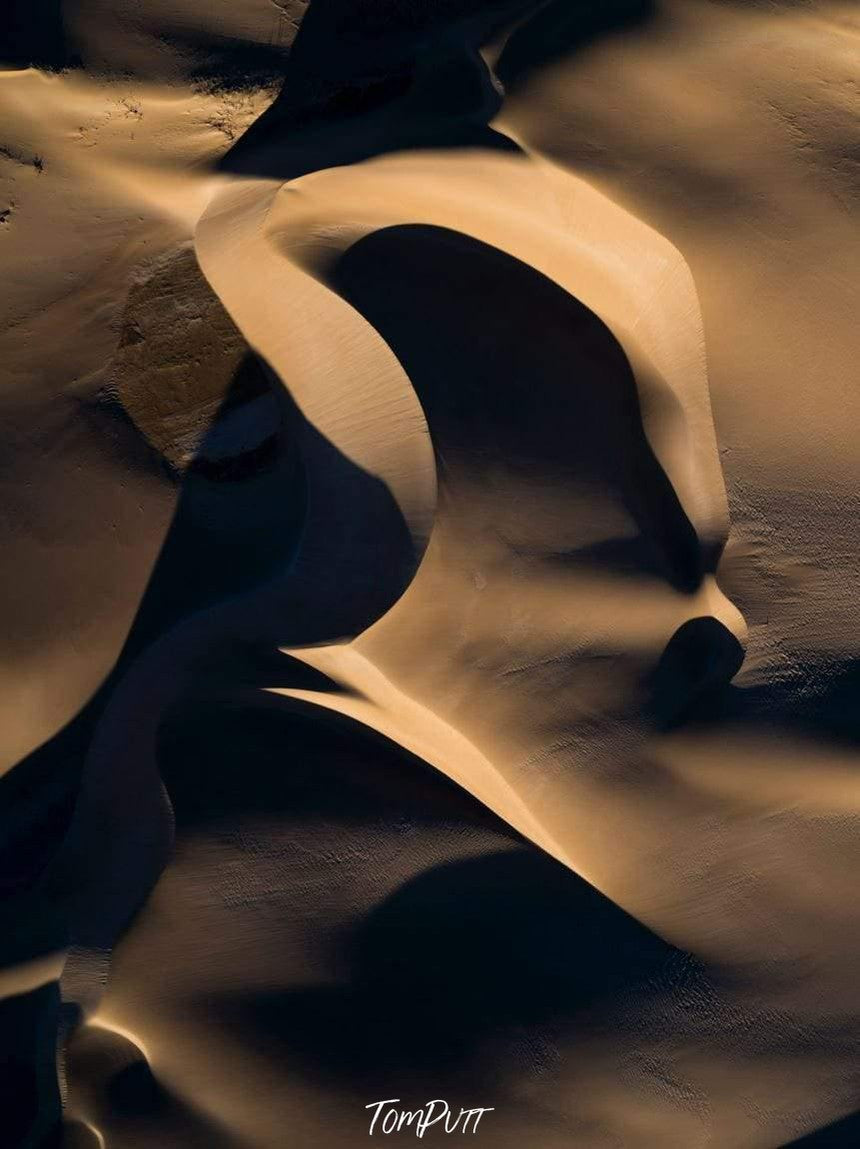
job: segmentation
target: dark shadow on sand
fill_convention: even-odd
[[[541,561],[569,567],[597,567],[618,573],[645,572],[661,577],[680,590],[693,591],[702,580],[704,560],[700,543],[646,437],[634,375],[621,344],[597,315],[549,278],[515,257],[460,232],[418,224],[383,228],[355,243],[329,271],[329,284],[374,326],[400,360],[423,406],[436,450],[444,454],[446,471],[456,473],[460,457],[485,478],[489,489],[515,494],[522,480],[551,482],[563,489],[608,491],[627,509],[638,529],[637,536],[540,556]]]
[[[30,66],[53,71],[66,67],[70,61],[70,51],[62,15],[63,0],[12,0],[0,20],[0,68],[24,68]]]
[[[496,64],[495,72],[505,89],[513,90],[541,68],[585,49],[606,36],[641,27],[657,15],[657,0],[550,0],[540,6],[533,16],[518,27],[507,41]]]
[[[627,1011],[635,1011],[635,1002],[672,988],[693,993],[707,979],[695,958],[667,944],[572,872],[528,844],[443,864],[425,870],[375,907],[344,942],[350,974],[342,984],[225,996],[202,1003],[229,1027],[238,1026],[252,1045],[285,1058],[292,1071],[356,1092],[381,1085],[396,1092],[425,1077],[437,1090],[443,1084],[477,1086],[482,1073],[474,1059],[483,1041],[495,1037],[547,1035],[572,1022],[586,1027],[596,1022],[608,1003],[625,1002]]]
[[[783,1146],[782,1149],[856,1149],[860,1144],[860,1112],[857,1112],[819,1129],[801,1138]]]

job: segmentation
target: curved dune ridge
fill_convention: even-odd
[[[6,533],[2,872],[6,945],[0,977],[5,1146],[74,1149],[341,1149],[364,1143],[375,1101],[488,1108],[476,1136],[495,1148],[764,1149],[857,1141],[857,616],[856,287],[857,13],[837,0],[740,4],[724,0],[344,2],[116,3],[13,4],[11,45],[0,73],[0,225]]]
[[[433,330],[432,347],[423,371],[451,373],[439,396],[428,392],[425,409],[437,458],[444,468],[443,493],[455,509],[460,531],[469,513],[482,515],[480,534],[470,539],[473,563],[499,568],[504,560],[503,547],[525,546],[537,559],[575,562],[580,548],[583,568],[588,568],[588,551],[612,542],[615,532],[630,534],[630,552],[636,551],[635,532],[644,515],[661,516],[665,508],[637,507],[633,484],[649,483],[644,465],[638,475],[624,474],[632,446],[617,438],[620,422],[634,424],[620,429],[640,438],[639,449],[651,457],[654,486],[662,485],[678,519],[680,540],[668,543],[692,553],[664,558],[677,561],[679,570],[665,573],[683,584],[677,604],[667,603],[668,626],[673,629],[688,618],[712,616],[742,633],[742,618],[717,590],[703,555],[718,557],[728,527],[710,412],[694,289],[681,258],[653,234],[590,189],[526,159],[467,154],[453,158],[433,154],[367,163],[362,171],[303,177],[272,196],[269,190],[229,191],[211,203],[197,230],[197,246],[202,267],[249,342],[291,386],[298,403],[314,403],[307,416],[356,462],[382,479],[397,498],[403,474],[412,475],[407,453],[410,444],[396,418],[414,384],[423,399],[423,376],[409,375],[409,362],[401,351],[400,396],[379,409],[370,443],[352,441],[366,429],[367,411],[376,409],[376,396],[367,396],[354,368],[331,385],[331,368],[314,353],[320,328],[344,331],[348,314],[357,334],[349,345],[351,362],[378,380],[387,356],[374,330],[359,326],[360,302],[349,313],[338,301],[338,273],[366,242],[391,243],[380,252],[383,281],[368,284],[386,321],[398,321],[390,293],[399,293],[408,317],[415,315],[413,341],[425,344],[427,327]],[[510,791],[502,772],[487,758],[460,744],[457,728],[446,721],[444,693],[412,716],[410,699],[374,667],[372,657],[396,660],[402,641],[401,612],[434,628],[440,625],[420,598],[422,584],[434,580],[431,557],[398,606],[350,646],[290,650],[349,689],[319,701],[368,722],[412,749],[431,743],[425,755],[521,831],[569,865],[572,857],[523,802],[524,777]],[[570,428],[557,427],[562,441],[548,443],[545,426],[526,447],[521,433],[535,395],[518,376],[526,364],[517,364],[510,378],[498,370],[502,339],[492,348],[493,360],[467,367],[456,360],[471,351],[462,340],[481,342],[480,319],[465,309],[472,298],[484,309],[485,278],[500,276],[504,267],[495,252],[529,257],[509,264],[513,274],[505,304],[514,306],[524,330],[512,331],[509,343],[529,346],[529,372],[538,373],[534,360],[541,355],[563,391],[557,398],[547,387],[547,400],[570,420]],[[496,465],[518,467],[529,507],[530,525],[527,539],[511,538],[511,526],[502,518],[495,529],[505,539],[501,547],[477,539],[491,533],[496,491],[476,488],[489,463],[481,458],[479,476],[470,475],[468,452],[480,457],[485,450],[475,420],[487,418],[484,412],[465,410],[468,371],[486,371],[494,405],[505,414],[490,430],[497,440],[520,438],[513,450],[537,449],[531,460],[498,458]],[[583,458],[580,475],[577,422],[583,420],[583,406],[574,403],[570,393],[576,387],[628,387],[629,410],[595,410],[586,433],[591,438],[606,429],[607,438],[592,461]],[[662,455],[675,480],[673,492],[643,433],[627,359],[624,344],[639,367],[662,433]],[[437,311],[442,291],[410,285],[416,267],[429,281],[443,282],[445,247],[466,267],[452,267],[446,288],[455,290],[470,271],[476,280],[453,305],[458,314]],[[603,323],[597,338],[617,347],[619,382],[601,372],[611,351],[588,347],[589,335],[582,326],[598,324],[600,312],[620,330],[621,345]],[[592,496],[592,506],[578,516],[569,513],[568,533],[583,533],[582,541],[559,537],[558,504],[570,485],[572,499]],[[282,319],[280,299],[301,300],[305,292],[320,301],[312,324],[295,305],[289,320]],[[595,510],[591,490],[602,481],[628,485],[614,493],[618,503]],[[662,650],[668,635],[639,619],[636,640]],[[565,308],[565,297],[544,272],[552,269],[570,293],[568,308],[579,327],[543,308]],[[478,690],[484,708],[492,708],[492,681],[506,672],[494,666],[488,683]],[[670,349],[664,333],[673,316],[684,337]],[[439,356],[439,343],[458,319],[465,332],[451,331],[450,356]],[[507,505],[522,497],[513,475],[501,497]],[[505,632],[504,598],[497,617],[486,620],[483,627]],[[531,487],[536,481],[550,487],[551,509]],[[556,330],[556,342],[539,351],[533,344]],[[444,509],[437,516],[436,531],[444,536],[449,516]],[[490,307],[490,324],[505,324],[507,317]],[[555,653],[564,660],[564,639],[554,635]],[[452,616],[451,596],[433,591]],[[398,258],[399,226],[403,243],[416,245]],[[264,202],[263,215],[247,206],[253,197]],[[467,242],[480,238],[495,239],[497,248]],[[480,584],[469,596],[491,598]],[[443,421],[435,435],[434,402]],[[542,281],[539,288],[527,281],[531,270]],[[332,385],[349,392],[331,400]],[[449,463],[447,434],[456,435]],[[655,585],[645,609],[658,603]],[[495,198],[488,206],[485,188],[492,186]],[[541,533],[540,517],[548,511],[550,517]],[[661,314],[655,315],[654,296],[660,297]],[[575,378],[584,368],[592,371],[583,380]],[[397,500],[408,508],[409,492]],[[302,358],[304,338],[312,345]],[[684,492],[688,513],[676,493]],[[384,703],[377,695],[394,691]],[[596,310],[584,311],[583,298]],[[460,230],[441,229],[454,222]],[[569,225],[577,217],[576,233]]]

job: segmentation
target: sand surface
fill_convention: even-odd
[[[423,1140],[545,1149],[769,1149],[860,1146],[860,931],[858,927],[860,676],[860,326],[860,13],[838,0],[242,0],[14,0],[0,53],[0,415],[2,420],[1,787],[0,1146],[15,1149],[355,1149],[369,1136],[371,1102],[491,1108],[473,1135],[429,1127]],[[373,1134],[406,1145],[416,1128]]]

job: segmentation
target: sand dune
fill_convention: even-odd
[[[361,2],[123,3],[14,4],[0,84],[0,226],[4,428],[3,965],[0,976],[4,1146],[77,1149],[352,1149],[368,1137],[372,1102],[486,1108],[475,1138],[500,1148],[769,1149],[857,1142],[857,577],[856,206],[858,15],[851,4],[694,0]]]

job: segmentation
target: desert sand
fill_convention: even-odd
[[[3,408],[2,908],[0,1145],[9,1149],[352,1149],[366,1142],[375,1103],[487,1110],[468,1132],[428,1126],[423,1141],[469,1138],[497,1149],[779,1149],[860,1144],[860,942],[856,876],[860,859],[860,487],[858,338],[860,14],[838,0],[293,0],[14,1],[0,47],[0,400]],[[373,1136],[411,1144],[416,1124],[387,1132],[382,1108]]]

